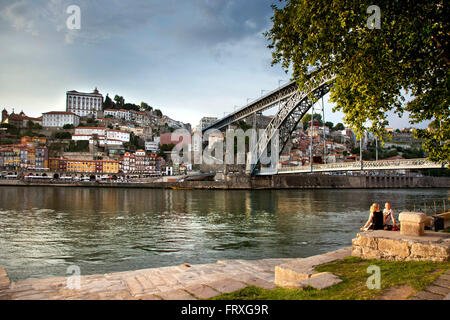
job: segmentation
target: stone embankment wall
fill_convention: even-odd
[[[417,237],[400,235],[400,232],[378,230],[359,233],[352,241],[352,256],[359,257],[365,259],[389,260],[400,261],[431,261],[442,262],[449,261],[450,253],[450,234],[437,232],[426,232],[424,236]]]
[[[321,189],[355,189],[378,188],[448,188],[450,185],[450,178],[444,177],[388,177],[340,176],[291,174],[289,175],[263,176],[251,177],[244,175],[232,175],[221,181],[196,181],[174,182],[129,183],[107,183],[85,182],[70,183],[60,182],[49,182],[4,180],[0,180],[0,186],[28,186],[32,185],[53,186],[82,187],[112,187],[121,188],[125,187],[138,188],[164,188],[177,187],[197,189],[312,189],[316,188]]]

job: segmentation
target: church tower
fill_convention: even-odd
[[[8,113],[6,109],[4,108],[2,112],[2,116],[1,123],[5,123],[5,122],[8,118]]]

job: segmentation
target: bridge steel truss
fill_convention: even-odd
[[[226,128],[227,126],[240,120],[242,120],[252,115],[257,112],[262,112],[272,107],[281,102],[282,103],[290,98],[298,91],[298,87],[295,81],[291,81],[277,89],[272,91],[268,93],[262,97],[248,104],[247,105],[217,121],[208,127],[202,130],[204,134],[207,130],[216,129],[220,130]]]
[[[278,148],[277,161],[283,150],[300,121],[317,101],[329,92],[335,77],[322,77],[316,86],[312,89],[307,88],[301,91],[297,89],[295,93],[287,99],[272,120],[258,139],[255,148],[251,152],[252,156],[250,160],[251,162],[247,167],[247,173],[252,175],[259,174],[264,174],[257,170],[261,163],[261,158],[266,155],[269,157],[274,150],[270,150],[270,146],[273,138],[274,140],[278,134],[278,145],[274,144]],[[277,174],[277,163],[271,163],[272,167],[276,171],[270,174]]]

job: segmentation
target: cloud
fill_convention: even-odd
[[[189,1],[169,0],[136,0],[132,1],[110,0],[93,1],[89,0],[22,0],[12,3],[0,0],[0,23],[8,25],[17,31],[26,32],[37,36],[44,33],[58,41],[64,41],[69,44],[77,42],[89,44],[98,43],[121,35],[125,37],[138,33],[156,39],[161,39],[175,44],[180,43],[193,46],[213,46],[228,42],[237,41],[261,32],[267,27],[272,12],[269,0],[193,0]],[[67,30],[66,25],[66,20],[69,16],[66,12],[67,7],[74,4],[81,8],[82,24],[81,30]]]
[[[32,15],[27,5],[26,1],[19,1],[3,7],[0,11],[0,19],[4,20],[16,30],[23,31],[31,34],[37,36],[39,32],[35,25]]]

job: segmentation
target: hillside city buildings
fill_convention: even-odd
[[[192,139],[191,125],[173,119],[150,108],[141,108],[135,105],[120,105],[110,104],[109,108],[103,109],[104,96],[96,89],[91,93],[84,93],[73,90],[66,92],[66,111],[57,110],[43,113],[41,117],[30,117],[22,111],[18,114],[13,111],[9,113],[4,107],[2,111],[0,134],[0,170],[9,172],[28,171],[44,171],[57,172],[62,175],[67,174],[133,174],[148,176],[183,173],[194,168],[191,164],[176,164],[171,161],[171,152],[198,152],[203,150],[204,142],[200,139]],[[361,145],[365,151],[375,138],[368,133],[360,143],[351,129],[337,130],[315,120],[304,126],[300,125],[292,134],[290,141],[283,151],[279,163],[284,166],[309,165],[311,161],[315,163],[331,163],[351,161],[359,161],[359,154],[352,154],[352,150]],[[399,147],[417,146],[417,142],[407,128],[393,132],[397,140],[386,143],[394,148]],[[219,119],[213,117],[203,117],[193,131],[199,133]],[[219,133],[208,136],[209,147],[224,141],[224,137]],[[273,117],[260,115],[256,123],[258,128],[267,124]],[[176,135],[172,134],[177,129],[185,129],[186,134]],[[245,120],[247,126],[253,127],[255,118]],[[173,151],[171,145],[175,145],[178,151]]]

